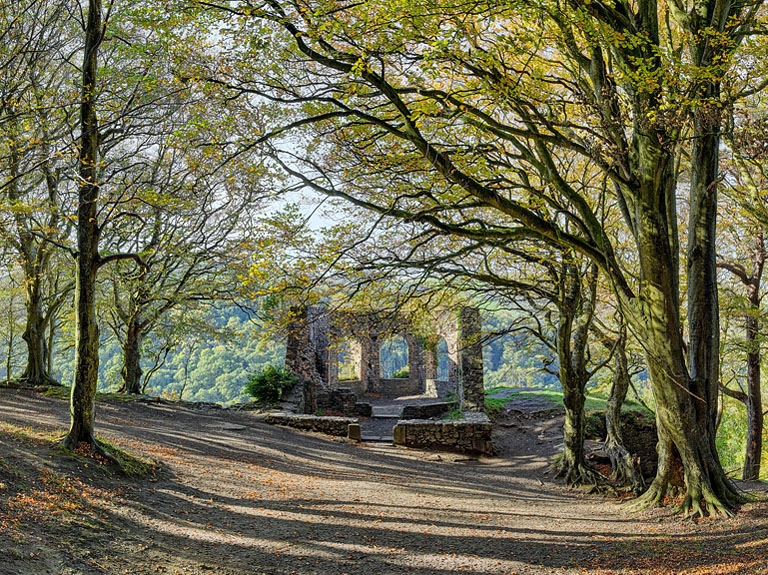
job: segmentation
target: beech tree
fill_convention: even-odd
[[[740,316],[743,322],[743,335],[736,344],[741,356],[746,359],[746,370],[741,362],[732,368],[734,377],[722,377],[721,388],[724,393],[744,404],[747,416],[745,457],[742,475],[743,480],[759,479],[762,455],[764,419],[761,382],[762,358],[761,349],[765,338],[762,328],[764,317],[762,303],[764,298],[763,279],[768,254],[765,243],[765,234],[768,229],[768,208],[766,204],[765,142],[767,134],[762,121],[755,117],[754,110],[759,110],[763,104],[760,97],[739,105],[734,111],[731,128],[726,135],[729,151],[725,161],[726,189],[722,210],[724,215],[718,253],[718,268],[728,271],[731,281],[723,280],[727,302],[723,313]],[[738,388],[728,385],[733,380],[737,380]],[[733,340],[724,343],[733,345]]]
[[[238,262],[246,259],[242,249],[249,232],[249,217],[260,191],[256,187],[233,195],[187,170],[185,175],[173,174],[179,181],[156,186],[164,191],[166,204],[155,197],[155,205],[143,210],[136,210],[137,224],[133,239],[129,242],[127,236],[120,239],[121,250],[141,254],[141,265],[128,261],[117,263],[107,271],[109,325],[120,341],[123,352],[122,384],[121,391],[132,394],[141,393],[147,382],[142,383],[142,344],[171,311],[185,305],[188,312],[192,306],[208,304],[237,297],[240,281],[237,277]],[[163,154],[157,160],[164,178],[173,173],[173,157]],[[164,149],[159,145],[154,149]]]
[[[0,12],[4,33],[0,71],[0,137],[2,141],[2,185],[3,207],[7,214],[3,235],[16,251],[19,265],[24,274],[26,321],[23,337],[27,348],[26,366],[19,380],[31,386],[56,384],[49,372],[50,354],[48,344],[53,318],[69,290],[48,281],[53,265],[62,265],[60,251],[56,245],[67,241],[72,226],[63,216],[62,207],[71,188],[64,173],[71,167],[74,153],[70,122],[78,97],[67,87],[72,78],[68,56],[71,49],[73,23],[63,2],[46,2],[19,2],[10,10],[4,7]]]
[[[121,208],[136,196],[138,186],[127,186],[122,176],[131,172],[133,166],[144,161],[138,152],[152,131],[153,124],[172,94],[185,91],[185,87],[167,72],[168,62],[161,58],[166,37],[152,27],[159,17],[154,7],[140,2],[123,5],[113,2],[108,3],[105,10],[101,0],[89,0],[83,8],[82,30],[84,35],[80,87],[80,111],[78,129],[76,247],[73,252],[76,261],[75,308],[75,361],[70,410],[71,422],[69,431],[63,441],[64,447],[72,449],[84,442],[96,451],[102,452],[93,434],[96,389],[98,384],[99,346],[99,326],[96,314],[97,272],[106,265],[129,259],[144,267],[141,253],[121,251],[121,246],[102,245],[106,230],[137,215]],[[154,190],[143,190],[151,196]]]
[[[680,509],[689,515],[729,514],[742,499],[724,473],[715,448],[719,343],[715,237],[722,103],[745,90],[762,88],[758,69],[739,75],[740,52],[754,48],[742,42],[758,24],[760,3],[720,3],[713,0],[616,2],[605,4],[575,0],[562,4],[511,1],[502,3],[386,2],[368,5],[266,0],[262,2],[202,3],[228,18],[231,44],[251,47],[232,55],[233,62],[209,68],[210,80],[228,85],[239,97],[279,104],[285,111],[251,146],[271,137],[275,160],[308,187],[391,217],[405,219],[455,236],[507,244],[529,237],[589,257],[611,281],[629,328],[644,345],[657,408],[659,467],[655,480],[635,506],[660,505],[669,488],[677,455],[682,463],[686,492]],[[579,186],[564,168],[574,155],[584,158],[612,188],[612,204],[595,205],[579,193]],[[617,209],[634,247],[631,253],[616,251],[602,212]],[[298,129],[313,144],[302,151],[279,141],[279,135]],[[682,311],[680,245],[686,243],[687,312]],[[678,204],[687,199],[688,237],[678,231]],[[272,34],[269,59],[261,51],[265,42],[252,42],[255,31]],[[721,88],[731,72],[733,81],[727,95]],[[560,218],[542,218],[542,211],[557,212]]]
[[[78,183],[77,236],[75,302],[75,370],[71,396],[70,415],[70,428],[62,443],[65,448],[74,449],[81,443],[86,443],[94,451],[104,453],[94,437],[95,397],[98,380],[98,357],[99,333],[95,304],[97,270],[103,262],[99,254],[99,240],[100,230],[98,218],[100,183],[100,149],[101,129],[97,113],[97,97],[99,50],[106,32],[101,0],[89,0],[84,31],[85,35],[82,69],[80,117],[79,122],[80,134],[77,177]]]

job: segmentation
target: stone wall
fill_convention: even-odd
[[[359,397],[363,395],[367,392],[367,386],[365,382],[359,379],[354,379],[352,380],[337,380],[337,385],[351,389],[355,394]]]
[[[357,418],[345,417],[329,417],[299,414],[279,413],[275,413],[267,416],[266,423],[274,425],[280,425],[306,431],[310,431],[323,433],[334,436],[344,437],[348,437],[350,433],[350,426],[359,426],[359,421]]]
[[[403,407],[400,418],[404,420],[421,420],[440,417],[459,406],[458,402],[441,402],[422,405],[407,405]]]
[[[408,447],[450,451],[465,453],[477,453],[487,455],[493,455],[494,451],[492,443],[492,426],[487,416],[480,412],[467,412],[462,420],[445,420],[441,421],[425,420],[400,420],[395,427],[393,433],[393,444]]]
[[[333,389],[321,389],[317,391],[317,396],[316,405],[318,410],[322,410],[329,409],[339,411],[347,415],[351,415],[356,413],[357,396],[349,387]]]
[[[481,319],[478,308],[463,306],[460,310],[459,316],[460,344],[459,357],[462,409],[472,412],[484,412],[485,408],[483,373],[482,335]]]
[[[380,378],[380,387],[378,391],[383,397],[389,398],[393,398],[418,394],[420,390],[418,380],[411,378]]]
[[[302,409],[304,413],[314,413],[319,406],[316,397],[319,390],[348,386],[359,396],[369,392],[389,397],[422,394],[443,398],[455,393],[466,411],[484,411],[482,344],[480,315],[478,309],[464,306],[450,311],[442,311],[431,314],[429,329],[432,335],[416,337],[408,320],[396,314],[352,313],[333,311],[323,306],[313,306],[303,310],[297,309],[288,336],[285,366],[296,373],[307,383]],[[408,345],[409,378],[405,379],[382,379],[380,371],[380,355],[382,342],[395,335],[405,338]],[[445,340],[447,356],[447,381],[437,380],[437,350],[442,338]],[[343,348],[354,365],[353,373],[349,374],[355,380],[339,381],[339,353]]]

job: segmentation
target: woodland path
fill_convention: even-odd
[[[152,479],[131,480],[106,475],[93,460],[69,458],[50,448],[50,441],[18,441],[8,424],[29,427],[28,436],[41,428],[63,433],[67,419],[67,402],[24,391],[0,389],[0,575],[184,574],[361,575],[474,573],[483,575],[598,574],[767,574],[768,506],[761,502],[744,507],[735,519],[691,523],[670,516],[668,509],[629,515],[615,501],[568,489],[547,475],[548,461],[559,443],[560,416],[514,412],[501,420],[494,438],[501,454],[494,458],[475,458],[402,449],[380,444],[354,444],[265,425],[255,413],[201,409],[147,401],[102,403],[97,406],[98,435],[158,462],[163,469]],[[68,500],[46,514],[35,511],[58,494]]]

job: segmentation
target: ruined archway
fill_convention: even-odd
[[[432,325],[425,330],[435,335],[426,336],[423,328],[419,339],[415,336],[408,321],[394,314],[332,312],[323,306],[314,306],[302,315],[307,323],[306,329],[295,330],[301,336],[292,340],[291,346],[306,347],[310,354],[288,350],[286,366],[297,373],[311,372],[321,377],[313,377],[311,384],[332,390],[348,390],[360,396],[366,393],[374,393],[388,398],[422,394],[443,398],[455,393],[465,411],[484,411],[482,364],[482,347],[479,312],[476,308],[466,307],[432,314]],[[390,361],[392,353],[384,353],[386,365],[382,366],[382,342],[395,337],[405,341],[405,345],[398,345],[398,362]],[[407,375],[404,370],[403,358],[407,354]],[[315,364],[310,371],[301,362]],[[401,377],[393,377],[398,370]]]
[[[408,341],[400,334],[396,334],[385,338],[381,341],[379,350],[380,358],[380,376],[382,379],[403,378],[407,378],[410,372]]]

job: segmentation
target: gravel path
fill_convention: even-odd
[[[99,500],[89,519],[47,525],[20,542],[0,530],[0,551],[15,550],[0,562],[0,575],[171,573],[188,575],[446,575],[467,572],[482,575],[516,575],[646,572],[630,570],[632,563],[621,562],[637,549],[651,549],[659,538],[660,521],[666,531],[684,528],[665,514],[626,515],[614,502],[571,490],[551,481],[547,473],[548,460],[561,441],[559,416],[515,415],[501,421],[495,439],[500,456],[490,459],[407,450],[381,444],[354,444],[262,424],[260,417],[251,413],[209,409],[204,411],[154,402],[108,403],[97,406],[98,434],[159,461],[165,470],[155,481],[110,480],[99,484],[110,493]],[[67,417],[67,403],[20,391],[0,390],[0,421],[63,429]],[[27,458],[23,465],[57,467],[60,457],[45,452],[8,456],[8,438],[0,438],[5,457]],[[619,571],[600,571],[610,562],[619,561]]]

